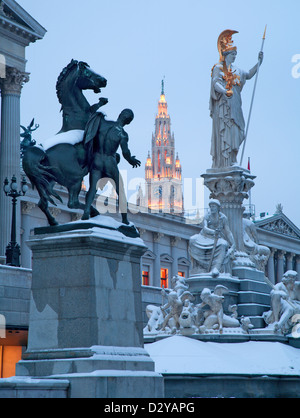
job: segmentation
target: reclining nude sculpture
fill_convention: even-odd
[[[220,273],[224,272],[224,268],[230,259],[234,257],[235,247],[235,243],[233,235],[230,230],[227,217],[220,211],[220,201],[212,199],[209,203],[210,211],[204,218],[203,227],[199,234],[192,236],[189,243],[189,251],[192,261],[193,266],[192,270],[192,274],[203,273],[210,273],[214,277],[218,277]]]
[[[284,274],[281,282],[273,286],[273,290],[271,292],[271,310],[264,313],[263,317],[266,323],[276,332],[284,334],[288,334],[296,323],[300,321],[300,281],[297,280],[298,276],[297,272],[290,270]]]

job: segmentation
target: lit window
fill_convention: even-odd
[[[15,376],[15,371],[16,363],[20,361],[22,357],[22,347],[20,346],[0,346],[0,378],[7,378]]]
[[[142,285],[147,286],[149,286],[150,282],[150,278],[149,271],[147,270],[143,270],[142,273]]]
[[[168,288],[168,269],[162,268],[161,271],[161,288],[164,287],[164,288]]]
[[[178,277],[179,276],[184,278],[185,276],[185,272],[179,271],[178,273]]]

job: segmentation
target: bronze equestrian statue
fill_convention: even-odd
[[[95,178],[110,175],[115,183],[117,192],[119,195],[120,183],[116,179],[118,156],[115,147],[119,140],[124,156],[134,167],[140,165],[139,161],[132,157],[129,150],[125,150],[126,133],[121,126],[131,122],[125,121],[110,122],[106,121],[102,113],[97,113],[97,110],[108,102],[106,98],[100,98],[98,103],[91,107],[84,95],[82,90],[92,90],[96,93],[100,93],[102,88],[107,86],[107,80],[90,69],[89,65],[83,62],[72,60],[68,66],[61,72],[57,82],[57,96],[62,106],[63,122],[62,128],[57,135],[76,130],[82,131],[82,136],[84,140],[75,144],[65,143],[58,143],[46,150],[39,146],[29,146],[23,153],[23,169],[40,196],[39,207],[45,214],[51,227],[59,224],[49,211],[48,203],[56,205],[54,198],[62,202],[60,195],[53,189],[56,183],[66,187],[69,194],[68,207],[72,209],[80,209],[84,210],[83,220],[100,214],[91,204],[95,196]],[[87,196],[86,206],[79,202],[79,194],[81,190],[83,178],[89,173],[92,180],[91,188]],[[122,214],[122,221],[128,225],[127,214]],[[96,131],[90,129],[96,120],[98,127]],[[115,134],[105,135],[114,126]],[[123,140],[118,137],[116,130],[122,132]],[[115,146],[108,144],[111,138]],[[120,198],[123,203],[123,189]],[[87,122],[90,121],[86,130]]]

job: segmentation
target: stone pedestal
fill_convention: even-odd
[[[33,272],[28,347],[22,361],[17,364],[16,373],[18,377],[61,379],[70,383],[67,397],[104,398],[127,397],[163,397],[163,377],[154,372],[154,363],[143,348],[140,259],[147,249],[140,238],[128,238],[119,232],[96,228],[91,229],[44,235],[32,236],[28,243],[33,253]]]
[[[221,204],[221,211],[227,216],[230,228],[235,240],[237,251],[244,252],[243,231],[243,222],[242,224],[244,210],[243,205],[244,200],[249,198],[249,192],[254,185],[255,176],[251,175],[249,171],[239,167],[227,167],[229,168],[215,169],[210,169],[203,175],[205,187],[206,185],[211,193],[210,198],[219,200]]]
[[[249,193],[254,184],[255,176],[251,175],[249,171],[237,166],[215,169],[209,169],[206,173],[202,175],[205,184],[211,192],[210,198],[219,200],[221,204],[221,212],[227,216],[230,229],[234,237],[236,246],[235,257],[231,264],[231,269],[229,277],[221,276],[213,280],[207,274],[207,278],[201,276],[189,278],[190,289],[196,286],[198,294],[205,287],[209,287],[212,291],[216,284],[222,284],[229,288],[231,298],[228,300],[237,304],[239,317],[244,316],[250,317],[251,321],[254,326],[259,328],[265,326],[261,315],[270,308],[270,288],[265,282],[263,272],[256,269],[256,267],[245,250],[243,224],[244,200],[249,198]]]

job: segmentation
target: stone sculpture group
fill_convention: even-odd
[[[249,334],[254,330],[250,318],[242,316],[239,321],[236,304],[228,307],[229,314],[225,314],[224,309],[225,296],[230,292],[224,285],[216,285],[213,291],[207,288],[203,289],[200,296],[202,302],[194,305],[195,296],[189,290],[186,279],[180,276],[174,276],[172,280],[172,289],[162,289],[162,297],[167,299],[167,303],[163,302],[161,306],[147,305],[146,312],[149,321],[144,329],[144,336],[166,336],[176,334],[187,336],[191,335],[232,333]],[[297,271],[287,271],[284,275],[281,283],[274,285],[271,294],[271,310],[262,314],[267,325],[266,330],[279,335],[286,335],[292,332],[300,322],[300,281],[297,281]]]
[[[195,297],[189,290],[186,279],[180,276],[174,276],[172,280],[172,289],[162,289],[162,293],[163,299],[167,298],[167,303],[164,303],[160,306],[148,305],[146,309],[146,313],[148,317],[148,323],[144,329],[144,335],[166,335],[179,334],[187,336],[199,334],[214,333],[222,334],[224,331],[245,334],[249,332],[253,327],[249,318],[242,317],[240,322],[237,317],[237,305],[228,306],[232,315],[225,314],[223,306],[226,296],[229,292],[228,288],[222,285],[217,285],[213,291],[207,288],[203,289],[200,296],[202,302],[198,304],[194,304]]]
[[[234,237],[230,229],[227,217],[220,211],[221,204],[218,200],[212,199],[209,203],[209,211],[204,218],[200,233],[195,235],[190,238],[189,247],[189,251],[192,262],[192,274],[210,273],[212,277],[217,277],[222,273],[230,272],[231,269],[229,265],[236,257],[237,251]],[[271,251],[266,247],[259,244],[255,225],[248,217],[247,211],[243,220],[243,235],[245,250],[244,256],[249,257],[249,261],[257,270],[264,271]]]

